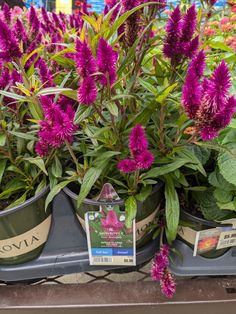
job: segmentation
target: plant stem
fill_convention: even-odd
[[[160,113],[160,119],[159,136],[159,145],[158,145],[161,152],[164,153],[166,152],[165,146],[164,135],[164,129],[165,113],[165,103],[163,103],[161,104]]]
[[[79,164],[77,159],[75,155],[69,142],[67,141],[65,141],[66,145],[73,160],[76,166],[76,171],[78,175],[82,178],[83,176],[83,170],[81,168],[80,164]]]

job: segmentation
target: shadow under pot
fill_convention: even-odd
[[[186,211],[181,208],[181,213],[180,217],[181,221],[181,225],[179,226],[178,237],[182,241],[194,250],[197,234],[198,231],[209,230],[209,232],[207,232],[203,235],[199,236],[198,243],[198,251],[197,255],[201,255],[202,257],[209,258],[216,258],[221,256],[229,250],[229,248],[216,249],[219,238],[220,233],[219,229],[215,229],[221,227],[228,227],[233,225],[225,224],[220,224],[213,221],[206,220],[206,219],[195,216]]]
[[[0,265],[13,265],[28,262],[38,257],[42,251],[48,237],[50,229],[52,216],[50,205],[46,211],[45,208],[45,201],[49,191],[49,187],[47,187],[38,194],[20,205],[4,210],[0,212]]]
[[[153,189],[152,193],[142,202],[137,202],[136,228],[136,246],[140,247],[152,240],[153,231],[148,229],[157,219],[157,215],[160,208],[161,203],[163,199],[163,184],[159,182]],[[78,196],[78,185],[72,184],[65,188],[64,187],[64,191],[67,195],[71,201],[77,217],[84,230],[85,230],[85,222],[84,218],[86,212],[95,211],[99,211],[101,205],[119,205],[121,210],[124,210],[124,200],[119,200],[111,202],[104,202],[98,201],[91,199],[86,198],[78,209],[76,203]]]

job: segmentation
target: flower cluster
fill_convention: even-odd
[[[74,116],[74,112],[71,106],[67,110],[63,110],[62,107],[52,102],[51,98],[45,96],[41,96],[41,105],[43,110],[44,116],[44,120],[40,121],[40,130],[38,134],[39,140],[36,146],[36,153],[42,157],[47,155],[50,147],[54,148],[58,148],[66,142],[72,142],[74,133],[77,129],[77,126],[73,122]]]
[[[229,95],[230,81],[230,76],[228,68],[224,61],[216,68],[210,79],[204,78],[202,81],[202,77],[204,73],[205,65],[205,56],[203,51],[200,51],[198,55],[194,58],[190,64],[184,85],[182,99],[184,107],[189,117],[195,121],[197,129],[203,140],[211,140],[215,138],[220,130],[229,124],[236,109],[236,99],[232,96]]]
[[[77,41],[76,46],[76,60],[77,68],[81,78],[80,82],[80,86],[78,92],[78,98],[79,102],[85,105],[90,105],[95,101],[97,96],[96,79],[98,79],[101,85],[105,86],[109,86],[113,84],[116,80],[116,68],[117,54],[107,42],[104,38],[100,38],[98,45],[97,52],[97,58],[95,59],[92,53],[91,49],[86,41],[83,42]],[[99,71],[99,76],[94,74]]]
[[[199,40],[198,36],[193,38],[195,32],[197,21],[197,14],[196,9],[194,3],[188,10],[184,17],[181,13],[179,5],[175,9],[171,14],[169,19],[167,23],[166,30],[167,34],[165,39],[163,51],[165,56],[168,58],[170,58],[173,65],[177,65],[183,58],[192,58],[197,51],[199,44]]]
[[[129,149],[132,156],[132,159],[128,159],[122,160],[118,163],[118,168],[121,172],[126,173],[130,173],[139,170],[145,170],[150,168],[154,161],[154,155],[149,151],[148,150],[148,142],[143,127],[139,124],[137,124],[132,130],[130,135],[129,142]]]
[[[154,281],[159,281],[160,283],[162,293],[167,297],[170,298],[174,295],[176,289],[176,285],[172,275],[171,274],[168,270],[167,268],[169,264],[169,248],[167,245],[163,245],[160,249],[159,253],[155,256],[152,267],[151,272],[151,276]]]

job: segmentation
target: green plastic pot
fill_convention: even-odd
[[[11,265],[24,263],[36,258],[41,252],[47,240],[51,224],[51,206],[45,212],[45,200],[49,192],[49,187],[47,187],[39,193],[22,204],[13,208],[1,211],[0,214],[0,265]]]
[[[136,246],[140,247],[144,245],[152,239],[153,232],[147,229],[151,225],[155,222],[160,205],[163,198],[163,184],[159,182],[153,189],[152,193],[142,202],[138,202],[137,212],[136,219]],[[86,212],[94,211],[98,211],[101,205],[119,205],[121,209],[124,209],[124,200],[120,200],[111,202],[101,202],[86,198],[82,204],[78,209],[76,203],[78,195],[71,190],[70,187],[65,187],[64,191],[67,195],[71,201],[74,209],[79,220],[84,230],[85,230],[85,225],[84,216]]]
[[[191,214],[183,209],[181,209],[181,213],[180,217],[181,217],[182,226],[180,226],[180,229],[178,234],[178,238],[189,246],[193,249],[194,249],[194,245],[196,236],[196,232],[198,231],[210,229],[218,227],[221,227],[230,226],[230,225],[215,223],[217,222],[207,220],[203,218],[197,217]],[[208,258],[214,258],[218,257],[222,255],[229,250],[228,249],[228,248],[224,249],[220,249],[218,250],[214,249],[208,252],[207,252],[200,254],[202,256]]]

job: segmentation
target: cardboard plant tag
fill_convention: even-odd
[[[193,256],[197,256],[196,255],[205,253],[210,251],[216,249],[220,237],[221,229],[222,228],[211,228],[213,229],[209,229],[198,231],[196,234],[194,249]]]
[[[111,184],[105,184],[97,200],[105,203],[100,206],[100,211],[89,212],[85,214],[86,233],[89,252],[90,265],[102,265],[125,266],[136,266],[136,250],[135,227],[135,221],[132,222],[132,228],[127,229],[125,225],[125,212],[120,210],[120,206],[112,202],[120,199],[118,195]]]

